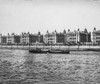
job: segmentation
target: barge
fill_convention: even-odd
[[[84,49],[84,51],[93,51],[100,52],[100,48],[96,49],[98,48],[92,49],[94,48],[86,48],[88,49]]]
[[[34,49],[30,49],[29,51],[30,53],[39,54],[49,53],[58,54],[69,54],[71,52],[68,50],[55,50],[43,49],[38,48]]]

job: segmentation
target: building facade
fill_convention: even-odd
[[[20,42],[20,36],[19,35],[15,35],[13,32],[11,35],[8,33],[7,38],[7,44],[19,44]]]
[[[44,43],[49,45],[53,44],[51,45],[57,45],[66,43],[65,42],[65,33],[64,32],[62,33],[57,33],[56,29],[55,32],[49,33],[47,30],[47,32],[44,36]]]
[[[20,44],[29,44],[29,34],[30,36],[29,32],[27,33],[23,33],[22,31],[22,34],[20,36]]]
[[[4,36],[0,35],[0,43],[15,44],[43,44],[43,43],[47,45],[63,45],[65,44],[76,45],[80,43],[81,44],[86,44],[91,43],[91,32],[88,32],[87,29],[84,29],[84,31],[80,31],[79,28],[76,32],[76,30],[74,31],[70,31],[69,29],[67,33],[65,29],[63,32],[59,33],[55,30],[54,32],[50,33],[47,31],[45,35],[43,35],[39,32],[36,34],[32,34],[31,32],[31,35],[28,31],[28,33],[22,33],[19,35],[17,35],[13,33],[11,35],[9,34],[6,36]],[[96,29],[94,29],[94,31],[92,33],[92,40],[93,44],[100,44],[100,31],[96,31]]]
[[[100,45],[100,30],[96,30],[96,29],[95,27],[92,33],[92,41],[93,45]]]
[[[49,33],[48,30],[44,36],[44,43],[48,45],[52,44],[56,44],[56,32]]]
[[[32,44],[39,43],[43,43],[43,35],[33,34],[34,35],[29,35],[29,43]]]
[[[76,32],[76,30],[72,32],[71,33],[69,29],[68,32],[66,34],[66,43],[73,45],[80,44],[87,44],[91,42],[91,32],[88,32],[87,29],[84,29],[84,31],[80,31],[79,28]]]
[[[14,43],[14,39],[12,33],[11,36],[8,32],[7,39],[7,44],[13,44]]]
[[[4,36],[0,35],[0,44],[6,44],[7,42],[7,36]]]
[[[68,30],[68,32],[66,34],[66,43],[68,44],[72,44],[73,45],[78,43],[79,41],[79,32],[77,31],[70,32],[70,30]]]
[[[22,33],[20,36],[20,43],[23,44],[30,44],[43,43],[43,35],[39,34],[41,33],[35,34],[30,34],[29,32],[27,33]]]
[[[65,42],[65,37],[64,33],[59,33],[57,34],[56,35],[56,44],[64,44]]]
[[[85,27],[84,31],[79,32],[79,42],[82,44],[91,44],[91,32],[88,32],[86,28]]]

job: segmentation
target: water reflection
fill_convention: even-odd
[[[1,83],[10,84],[46,84],[99,84],[100,82],[100,61],[99,52],[79,52],[70,52],[72,53],[68,55],[56,54],[32,54],[25,50],[1,50],[0,53],[0,81]]]

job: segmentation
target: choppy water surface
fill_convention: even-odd
[[[71,54],[32,54],[30,53],[26,50],[7,50],[5,49],[1,50],[0,48],[0,84],[100,84],[100,52],[71,52]]]

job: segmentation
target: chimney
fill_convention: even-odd
[[[38,35],[41,35],[40,31],[39,33],[38,31]]]
[[[47,29],[47,35],[49,33]]]
[[[96,31],[96,27],[94,27],[94,31]]]
[[[70,29],[68,29],[68,32],[70,32]]]
[[[78,30],[79,31],[80,31],[79,27]]]
[[[64,29],[63,33],[66,34],[66,30]]]

